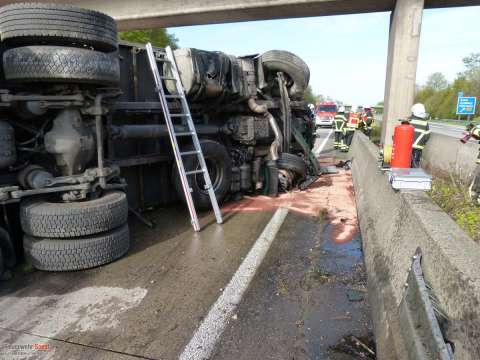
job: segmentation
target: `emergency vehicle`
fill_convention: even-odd
[[[316,110],[316,114],[315,121],[316,128],[323,127],[332,127],[333,125],[334,118],[338,110],[338,106],[335,102],[327,101],[328,102],[323,102],[318,105]]]

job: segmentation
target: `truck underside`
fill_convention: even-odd
[[[0,121],[0,202],[3,207],[3,221],[0,234],[0,269],[13,266],[21,252],[37,269],[55,271],[78,270],[103,264],[116,259],[128,251],[129,241],[127,218],[129,210],[137,215],[144,210],[182,200],[182,192],[160,103],[157,96],[144,45],[116,41],[116,23],[104,14],[63,5],[33,4],[11,4],[0,9],[0,25],[3,58],[0,109],[3,115]],[[285,51],[270,51],[259,56],[234,57],[218,52],[209,52],[193,49],[175,50],[175,57],[218,201],[225,201],[240,193],[276,195],[297,186],[304,186],[318,175],[317,164],[310,152],[313,140],[313,122],[301,96],[308,85],[309,69],[299,57]],[[208,196],[200,177],[191,177],[190,183],[195,206],[208,209]],[[178,132],[185,131],[186,125],[181,116],[179,103],[174,99],[168,103]],[[190,170],[198,168],[198,161],[192,157],[185,160],[185,167]],[[162,72],[163,49],[155,49],[159,67]],[[71,20],[80,23],[78,31],[68,30],[67,25]],[[186,140],[179,143],[186,152],[192,145]],[[166,92],[172,94],[167,80]]]

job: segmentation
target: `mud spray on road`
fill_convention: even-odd
[[[337,167],[337,173],[322,176],[305,191],[295,190],[275,198],[261,196],[245,198],[224,208],[227,212],[254,212],[271,211],[281,207],[290,209],[289,219],[283,229],[263,267],[259,280],[250,291],[253,295],[247,296],[244,306],[239,309],[239,320],[226,333],[225,340],[230,346],[221,345],[214,358],[231,358],[246,359],[250,356],[282,357],[287,352],[291,359],[375,359],[375,351],[361,244],[351,172],[341,167]],[[270,334],[268,341],[271,345],[262,352],[262,335],[252,331],[251,340],[240,328],[261,329]],[[323,157],[318,160],[323,167],[339,164],[339,158]],[[288,346],[292,331],[296,340]],[[273,323],[270,330],[264,328],[264,323]],[[267,315],[282,312],[281,319],[276,315]],[[295,325],[287,324],[286,318]],[[242,343],[241,347],[232,345]]]

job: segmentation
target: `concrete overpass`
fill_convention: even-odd
[[[43,2],[70,3],[82,7],[93,9],[107,13],[116,19],[121,30],[157,27],[166,27],[259,20],[348,14],[372,12],[394,11],[396,0],[133,0],[39,0]],[[425,0],[425,8],[438,8],[442,7],[476,5],[480,4],[480,0]],[[0,0],[0,5],[19,1]]]
[[[391,143],[392,132],[397,119],[408,116],[414,97],[419,44],[423,9],[428,8],[480,5],[480,0],[279,0],[117,0],[113,1],[103,0],[50,0],[46,2],[68,3],[105,12],[116,19],[121,30],[155,27],[164,27],[272,19],[321,16],[386,11],[392,11],[391,19],[384,104],[385,103],[382,132],[385,143]],[[0,5],[17,1],[0,0]]]

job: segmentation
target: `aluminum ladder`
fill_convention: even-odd
[[[182,185],[183,190],[188,207],[193,227],[195,231],[200,231],[200,226],[192,196],[192,189],[188,181],[188,176],[203,174],[205,188],[208,192],[211,204],[214,211],[217,223],[221,224],[223,222],[222,217],[208,171],[201,147],[188,105],[173,54],[171,47],[167,47],[164,52],[153,50],[151,42],[146,45],[146,51],[153,76],[157,93],[160,101],[174,154]],[[183,157],[187,156],[197,156],[200,169],[186,171],[184,166]],[[187,137],[191,137],[194,149],[193,151],[181,151],[177,139],[179,137]],[[172,117],[183,118],[188,126],[188,132],[176,132],[173,124]],[[181,104],[181,113],[171,114],[168,104],[168,100],[179,100]],[[176,93],[169,94],[165,94],[164,85],[165,81],[172,81],[175,85]],[[157,62],[161,62],[165,64],[163,70],[164,75],[160,75],[158,69]],[[158,58],[155,53],[163,55]]]

